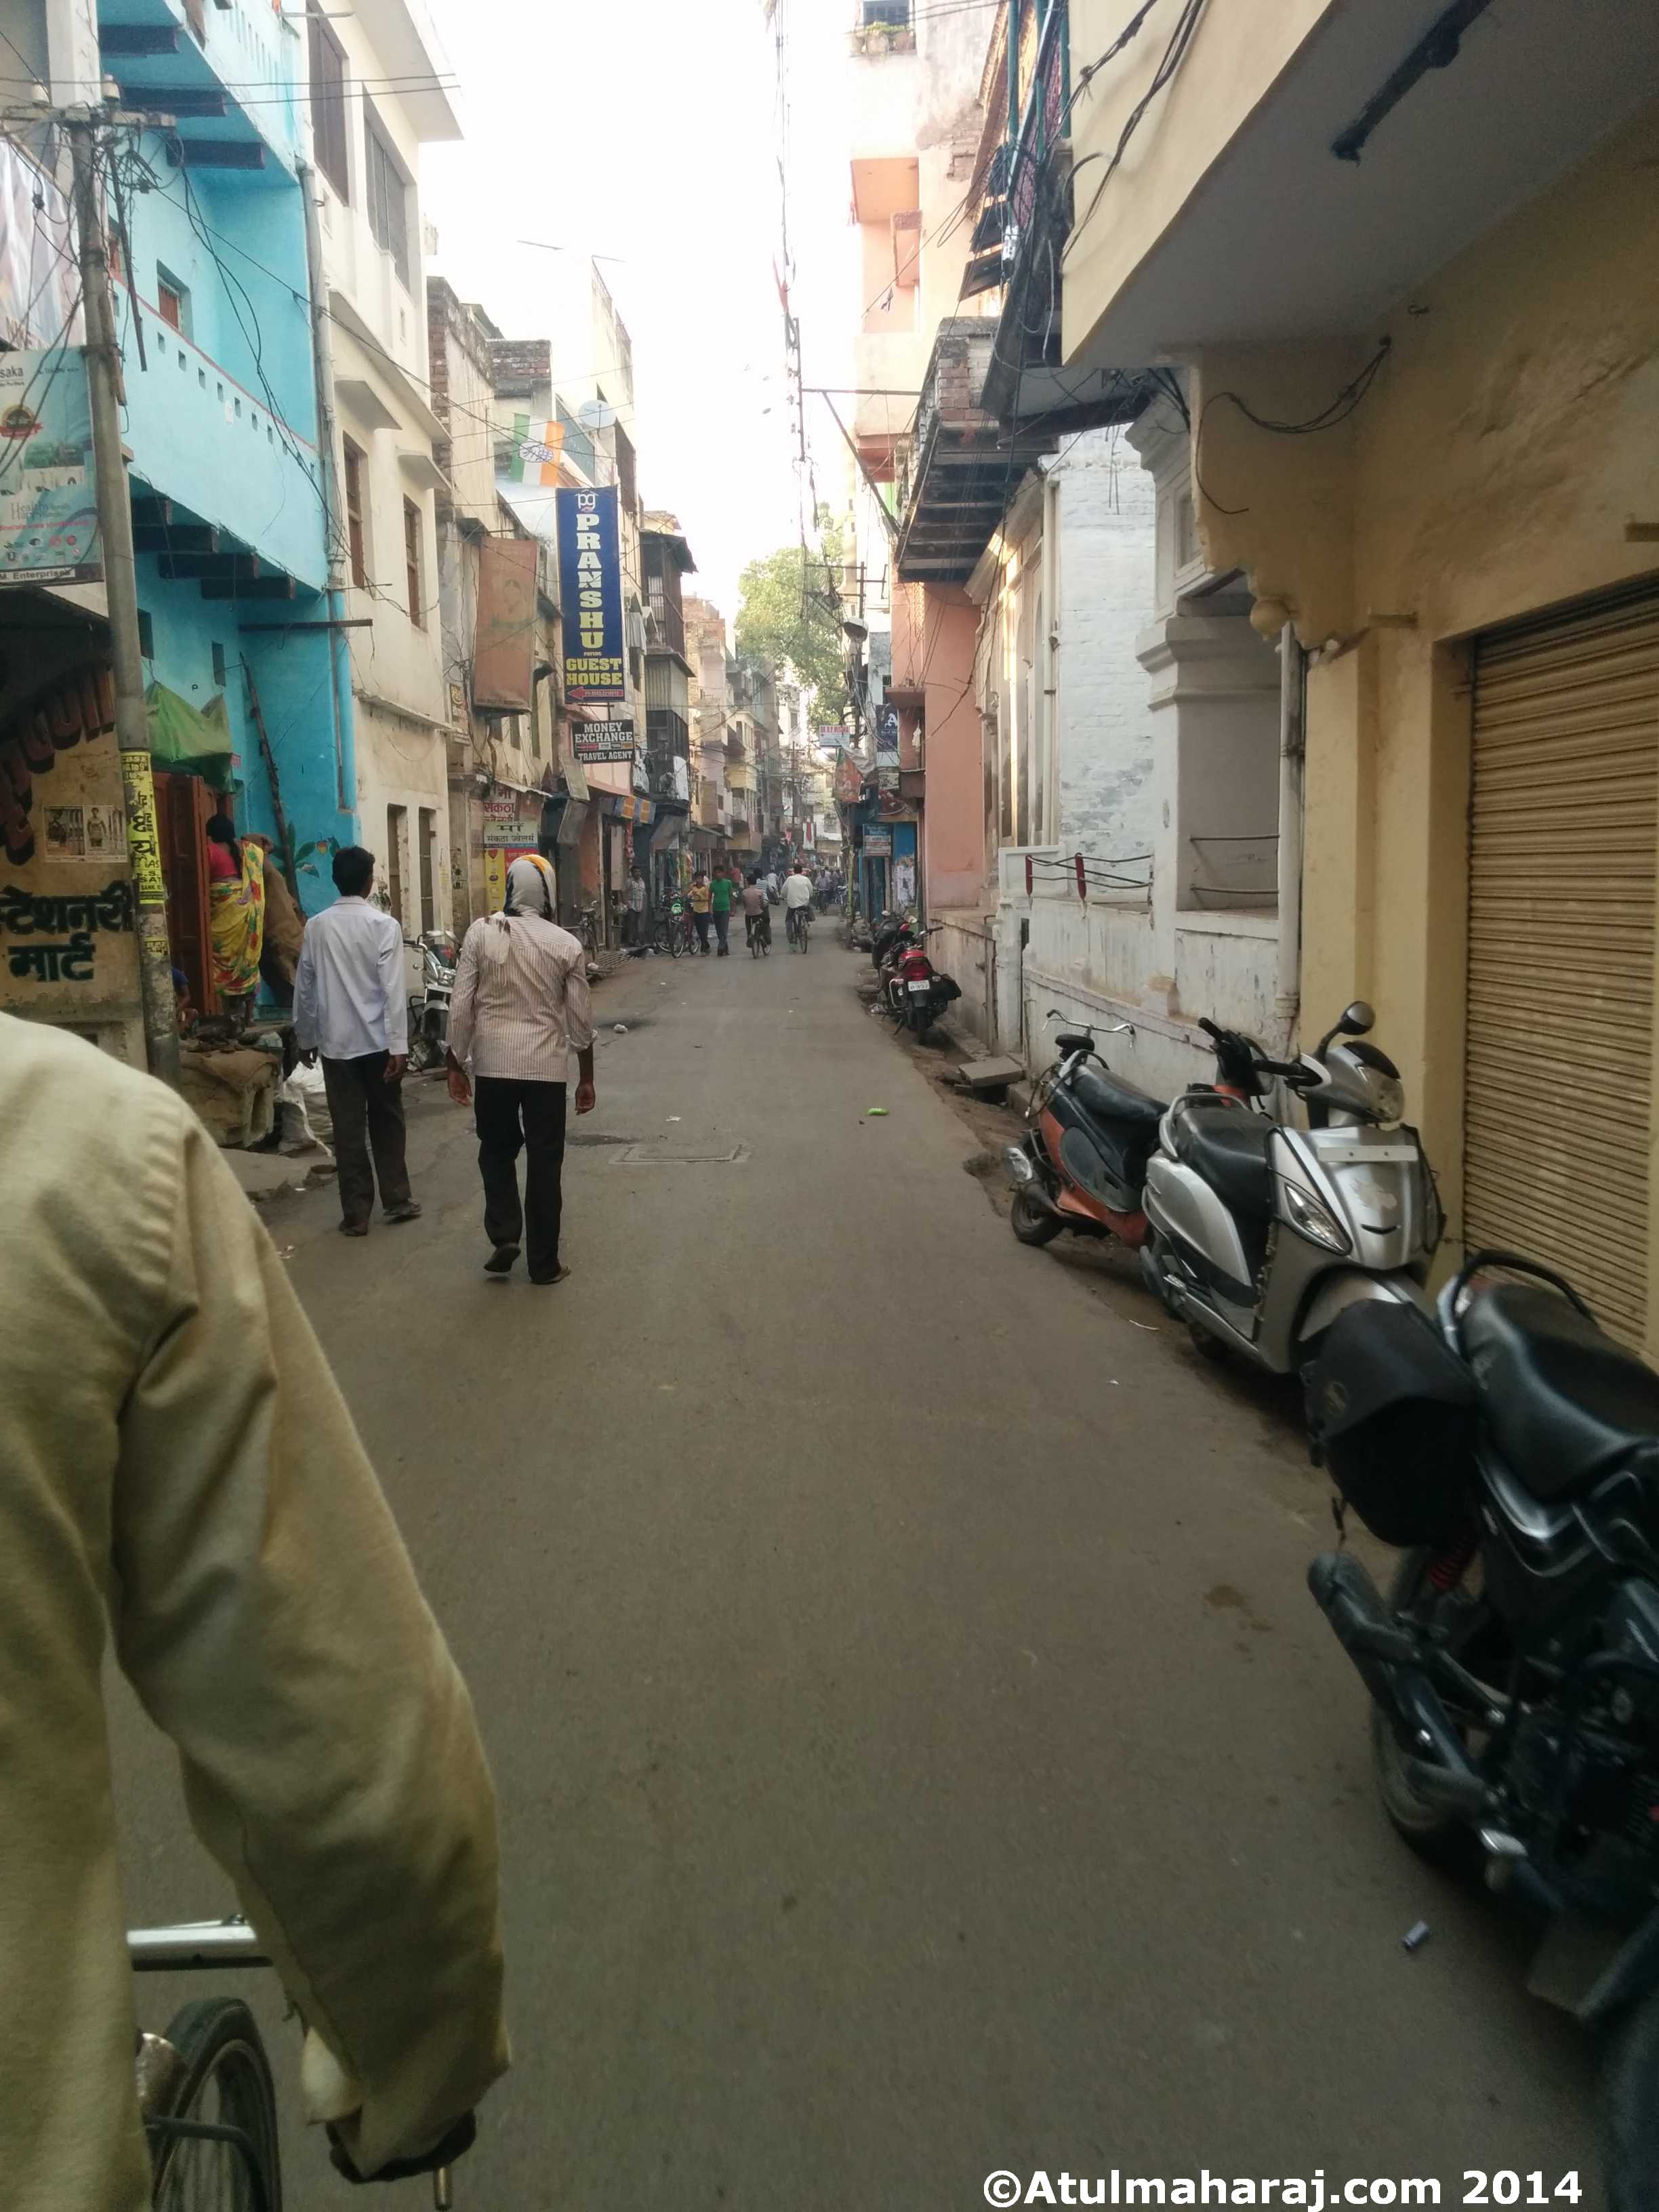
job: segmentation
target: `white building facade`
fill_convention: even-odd
[[[373,0],[353,11],[308,15],[314,157],[335,408],[336,555],[349,629],[358,801],[363,841],[377,855],[376,891],[411,938],[453,920],[447,753],[451,715],[443,661],[434,495],[447,486],[432,453],[447,431],[431,405],[422,223],[417,189],[421,145],[460,137],[443,84],[449,70],[420,0]],[[466,427],[488,440],[488,424]]]
[[[1077,434],[1024,486],[968,586],[982,611],[974,675],[987,763],[988,846],[998,855],[994,912],[947,916],[938,957],[963,986],[962,1017],[979,1035],[1037,1069],[1049,1061],[1057,1026],[1129,1022],[1133,1031],[1102,1041],[1111,1066],[1160,1097],[1212,1075],[1213,1057],[1196,1021],[1205,1016],[1281,1045],[1283,994],[1294,991],[1296,898],[1279,899],[1283,744],[1297,725],[1285,709],[1279,650],[1250,627],[1248,592],[1206,570],[1195,545],[1186,432],[1161,402],[1130,428]]]

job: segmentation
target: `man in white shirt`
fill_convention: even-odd
[[[569,1053],[577,1054],[579,1078],[574,1103],[578,1115],[595,1106],[593,1042],[585,950],[580,940],[557,925],[552,870],[538,855],[520,855],[508,868],[505,908],[471,925],[461,946],[452,999],[448,1056],[450,1095],[459,1105],[474,1101],[487,1237],[492,1248],[485,1271],[498,1277],[509,1274],[525,1245],[532,1283],[554,1285],[568,1276],[559,1251]],[[521,1148],[526,1156],[525,1191],[520,1199],[516,1159]]]
[[[793,871],[784,880],[783,898],[786,912],[787,939],[793,944],[800,930],[802,912],[811,907],[813,890],[811,878],[804,872],[802,864],[798,860]]]
[[[647,887],[642,870],[636,862],[632,871],[625,892],[626,908],[623,921],[624,944],[637,947],[644,940],[644,920],[647,900]]]
[[[347,847],[336,854],[331,870],[339,896],[335,905],[307,921],[295,975],[294,1018],[296,1044],[308,1066],[320,1054],[337,1154],[342,1234],[367,1237],[378,1182],[383,1218],[394,1224],[417,1218],[422,1209],[412,1199],[405,1158],[405,1123],[400,1083],[407,1064],[407,1008],[401,927],[395,918],[368,902],[375,857],[362,847]]]

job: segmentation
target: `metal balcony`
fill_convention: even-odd
[[[960,318],[941,322],[926,375],[902,483],[902,521],[895,563],[902,579],[946,584],[964,584],[1000,524],[1027,467],[1057,444],[1059,434],[1045,422],[1006,430],[983,404],[997,327],[986,319]]]

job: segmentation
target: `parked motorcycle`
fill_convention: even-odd
[[[915,920],[913,915],[886,911],[877,920],[872,931],[871,949],[872,965],[880,972],[900,943],[911,941],[914,936]]]
[[[935,969],[926,949],[926,939],[939,924],[920,931],[909,924],[891,944],[883,970],[883,1002],[897,1026],[908,1029],[919,1042],[925,1038],[938,1018],[961,995],[960,988],[950,975]]]
[[[405,972],[409,993],[408,1018],[409,1068],[417,1074],[443,1062],[447,1047],[448,1029],[458,951],[453,937],[448,932],[428,932],[416,941],[404,940]]]
[[[1476,1252],[1442,1295],[1437,1316],[1375,1303],[1349,1309],[1334,1324],[1309,1376],[1310,1428],[1342,1497],[1376,1535],[1405,1551],[1389,1596],[1346,1550],[1324,1553],[1310,1568],[1310,1589],[1370,1691],[1372,1761],[1384,1811],[1404,1838],[1426,1857],[1482,1861],[1489,1887],[1514,1894],[1545,1923],[1528,1986],[1610,2037],[1605,2106],[1607,2197],[1613,2212],[1652,2212],[1659,2203],[1659,1375],[1601,1331],[1585,1304],[1562,1278],[1504,1252]]]
[[[1173,1315],[1189,1323],[1197,1348],[1212,1358],[1234,1349],[1274,1373],[1300,1371],[1339,1313],[1361,1299],[1426,1309],[1425,1278],[1443,1223],[1433,1177],[1416,1131],[1401,1123],[1404,1096],[1395,1064],[1363,1038],[1376,1019],[1370,1006],[1356,1000],[1314,1050],[1291,1062],[1265,1058],[1250,1038],[1200,1022],[1216,1046],[1219,1085],[1189,1089],[1166,1110],[1145,1182],[1148,1235],[1139,1251],[1144,1277]],[[1308,1127],[1269,1115],[1264,1103],[1273,1083],[1304,1102]]]
[[[1083,1026],[1056,1034],[1057,1060],[1035,1085],[1027,1114],[1028,1135],[1004,1151],[1005,1163],[1014,1193],[1010,1224],[1017,1238],[1031,1246],[1045,1246],[1065,1231],[1087,1237],[1115,1237],[1133,1249],[1141,1247],[1148,1232],[1143,1198],[1145,1176],[1166,1106],[1113,1073],[1097,1048],[1095,1030]],[[1109,1035],[1128,1032],[1131,1024],[1109,1024]],[[1048,1018],[1066,1019],[1053,1008]]]

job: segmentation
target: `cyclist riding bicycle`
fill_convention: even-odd
[[[10,1317],[0,1453],[0,1711],[9,1716],[0,1776],[0,1977],[7,1991],[8,2053],[0,2087],[0,2161],[7,2203],[68,2212],[139,2212],[151,2202],[151,2172],[133,2081],[134,2020],[100,1668],[106,1636],[148,1712],[176,1745],[194,1829],[225,1871],[308,2028],[301,2075],[310,2118],[326,2122],[356,2173],[368,2176],[443,2146],[507,2063],[494,1794],[465,1689],[429,1612],[343,1402],[272,1244],[201,1121],[172,1091],[70,1035],[0,1014],[0,1168],[12,1209],[0,1252],[0,1310]]]
[[[751,950],[757,941],[764,947],[770,943],[770,920],[765,891],[757,871],[749,872],[742,895],[742,904],[745,924],[746,943]]]
[[[801,931],[803,913],[811,908],[813,890],[812,880],[797,862],[795,868],[785,879],[783,885],[783,899],[786,910],[786,925],[787,939],[792,945],[798,941]]]

